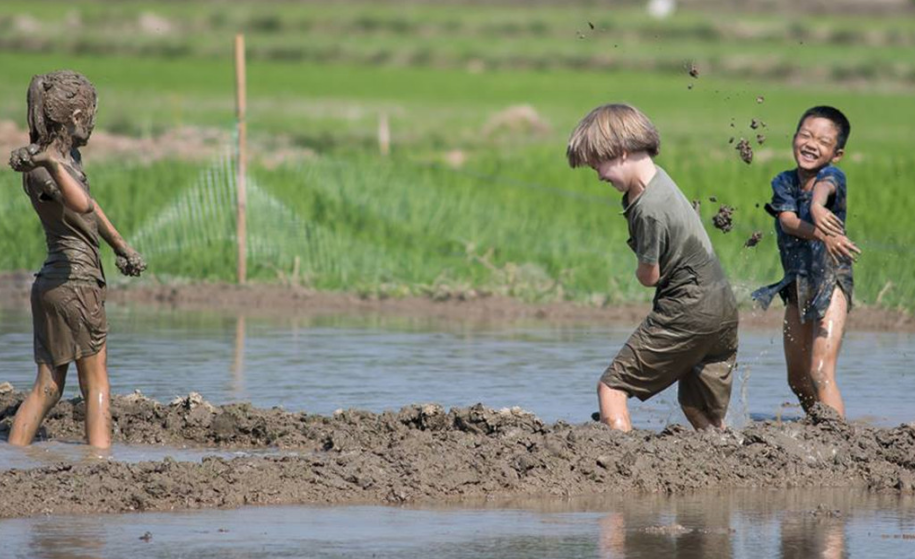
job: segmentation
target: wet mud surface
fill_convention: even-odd
[[[845,424],[827,408],[817,407],[807,421],[755,423],[740,431],[697,433],[675,424],[660,432],[616,433],[597,423],[545,423],[518,408],[495,410],[479,405],[447,411],[434,404],[408,406],[396,412],[375,413],[347,410],[324,416],[255,408],[241,404],[213,406],[194,394],[165,405],[136,395],[113,397],[114,442],[296,449],[295,454],[272,457],[206,458],[200,463],[170,460],[135,463],[103,461],[0,472],[0,518],[56,513],[155,511],[264,504],[349,503],[399,504],[486,499],[638,492],[672,494],[710,488],[768,488],[851,487],[890,492],[915,491],[915,423],[889,429]],[[58,404],[44,425],[45,437],[78,439],[82,430],[82,405],[78,399]],[[24,394],[10,391],[0,394],[0,431],[5,431]]]

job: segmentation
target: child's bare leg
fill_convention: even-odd
[[[107,347],[103,346],[97,354],[77,361],[77,367],[85,401],[86,414],[85,418],[86,436],[88,443],[92,446],[100,448],[109,448],[111,444],[110,403],[110,389],[107,368]]]
[[[724,418],[720,417],[714,416],[696,407],[681,405],[684,414],[694,429],[699,430],[713,428],[724,429]]]
[[[844,404],[836,380],[836,369],[838,357],[842,342],[847,314],[847,300],[842,289],[836,288],[833,293],[829,307],[824,317],[814,325],[815,334],[812,341],[810,375],[816,394],[817,401],[821,402],[835,409],[839,415],[844,417]]]
[[[8,440],[10,444],[18,446],[25,446],[30,445],[43,420],[52,407],[59,401],[64,389],[68,365],[66,364],[55,368],[45,364],[39,364],[36,380],[31,391],[19,408],[15,416]]]
[[[627,403],[628,395],[626,392],[611,388],[603,382],[598,382],[597,390],[599,402],[600,416],[601,421],[613,429],[623,431],[631,431],[632,427]]]
[[[787,373],[789,386],[798,398],[800,403],[806,412],[817,400],[817,394],[812,380],[810,376],[812,325],[801,323],[797,304],[789,303],[786,307],[783,329],[783,341],[787,367]]]

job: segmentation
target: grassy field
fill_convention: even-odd
[[[617,194],[586,170],[569,171],[564,160],[565,139],[579,118],[596,104],[623,99],[641,106],[663,133],[659,160],[690,198],[703,200],[701,215],[740,295],[780,277],[771,219],[756,205],[768,201],[770,177],[792,165],[788,144],[799,114],[810,105],[827,103],[842,107],[854,126],[843,168],[850,181],[850,234],[865,251],[856,272],[858,301],[911,308],[915,299],[913,233],[906,225],[915,207],[907,191],[915,166],[909,141],[915,108],[903,53],[915,42],[915,24],[906,19],[797,18],[788,25],[774,16],[748,16],[729,26],[727,16],[684,13],[660,22],[633,10],[594,13],[594,7],[466,10],[459,5],[393,8],[389,5],[272,4],[255,11],[250,4],[165,3],[155,11],[172,26],[167,34],[129,34],[147,9],[127,1],[102,10],[99,3],[68,5],[9,1],[1,5],[0,120],[24,121],[24,92],[31,74],[72,66],[92,78],[101,93],[99,129],[150,137],[175,126],[233,127],[233,76],[228,48],[235,30],[246,29],[249,47],[249,125],[255,151],[269,151],[274,140],[281,137],[317,155],[278,167],[253,166],[249,210],[252,277],[265,281],[295,281],[319,288],[352,290],[378,296],[423,293],[442,298],[487,290],[532,299],[573,299],[597,304],[650,298],[651,292],[637,286]],[[232,183],[223,163],[158,162],[150,165],[91,160],[87,163],[95,194],[122,232],[149,256],[151,269],[162,279],[232,279],[234,269]],[[43,237],[14,173],[0,175],[0,269],[37,269],[43,256]],[[708,197],[738,207],[735,230],[726,235],[710,227],[717,206]],[[766,135],[752,166],[741,163],[728,139]],[[377,155],[376,128],[381,112],[391,119],[393,146],[390,158]],[[864,61],[896,68],[867,78],[834,68]],[[497,117],[503,110],[523,104],[533,108],[537,122]],[[31,43],[25,40],[23,13],[42,23]],[[745,238],[758,229],[767,235],[757,248],[743,248]],[[609,52],[624,63],[575,63],[569,56],[606,61]],[[686,61],[700,65],[699,80],[685,74]],[[337,48],[335,56],[289,55]],[[69,38],[53,31],[66,24],[76,30]],[[753,117],[767,123],[762,131],[748,128]],[[791,71],[767,71],[787,60]],[[428,56],[404,55],[426,48]]]

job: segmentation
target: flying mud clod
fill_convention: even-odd
[[[763,233],[760,231],[755,231],[746,241],[744,245],[745,248],[751,248],[757,246],[763,237]]]
[[[713,225],[718,229],[725,233],[730,232],[733,227],[733,214],[736,209],[728,205],[721,205],[717,214],[712,219]]]
[[[748,165],[752,163],[753,155],[753,151],[751,146],[749,142],[745,138],[741,138],[737,145],[735,149],[739,152],[741,160],[743,160]]]

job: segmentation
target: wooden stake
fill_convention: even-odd
[[[235,40],[236,97],[238,144],[236,185],[237,189],[237,280],[239,284],[246,284],[246,171],[247,166],[246,155],[246,75],[244,34],[237,34]]]
[[[390,131],[388,117],[384,112],[379,115],[378,139],[380,152],[382,156],[388,156],[390,152]]]

